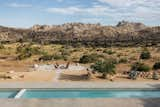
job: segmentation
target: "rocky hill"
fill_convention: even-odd
[[[149,45],[147,46],[155,45],[159,45],[160,43],[160,26],[152,27],[148,27],[141,23],[133,23],[124,21],[117,23],[117,26],[103,26],[99,24],[93,24],[73,23],[69,23],[61,25],[54,25],[50,26],[46,25],[35,25],[32,27],[28,29],[23,29],[9,28],[0,26],[0,42],[15,42],[19,41],[23,42],[27,41],[46,44],[47,43],[57,43],[66,44],[66,43],[70,44],[75,45],[79,43],[86,45],[103,46],[126,46]]]

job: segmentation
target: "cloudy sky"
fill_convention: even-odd
[[[148,25],[154,26],[155,25],[160,25],[160,0],[0,0],[0,25],[18,27],[29,27],[35,24],[50,24],[48,25],[56,24],[60,24],[72,22],[94,23],[96,23],[100,22],[101,24],[108,25],[114,25],[119,21],[124,20],[138,22],[142,22]]]

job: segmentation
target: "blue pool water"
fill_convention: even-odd
[[[1,89],[0,94],[0,98],[14,98],[14,97],[18,92],[19,91],[10,90],[6,90],[2,91]]]
[[[160,90],[29,90],[27,91],[23,94],[21,98],[160,98]]]

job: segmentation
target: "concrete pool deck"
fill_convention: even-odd
[[[58,99],[54,98],[56,99],[0,99],[0,107],[117,107],[160,107],[160,100],[159,98],[153,99],[148,99],[130,98],[100,98],[94,99],[88,98],[82,99],[78,98],[72,99]],[[73,82],[59,83],[61,82],[53,83],[27,83],[18,82],[14,83],[0,83],[0,89],[16,89],[27,88],[25,89],[34,88],[50,88],[54,89],[61,88],[87,88],[97,88],[106,89],[115,88],[119,89],[130,88],[137,88],[156,89],[160,89],[160,83],[158,82]]]
[[[1,99],[0,102],[0,107],[160,107],[160,99]]]

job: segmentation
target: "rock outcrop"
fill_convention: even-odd
[[[57,43],[66,44],[66,43],[74,45],[78,43],[84,44],[84,45],[105,46],[129,46],[146,45],[150,46],[151,45],[159,45],[160,43],[160,26],[152,27],[145,26],[144,24],[140,23],[133,23],[124,21],[117,23],[117,26],[103,26],[99,24],[93,24],[73,23],[69,23],[61,25],[51,25],[53,26],[45,25],[35,25],[32,27],[28,29],[23,29],[9,28],[0,26],[0,41],[3,42],[8,42],[27,41],[41,43]]]

